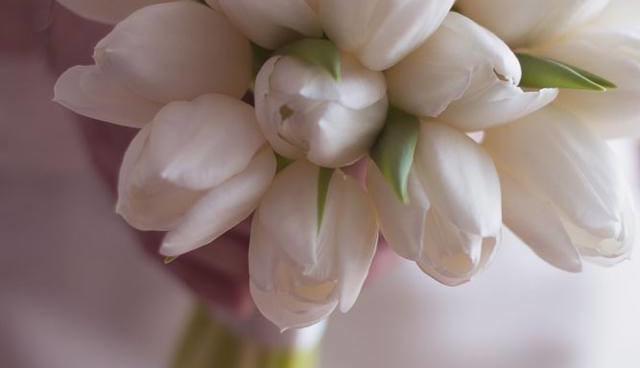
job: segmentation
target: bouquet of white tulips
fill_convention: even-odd
[[[380,232],[394,252],[415,262],[427,274],[447,286],[465,283],[486,266],[499,248],[503,226],[508,227],[549,264],[570,272],[580,272],[584,261],[610,265],[626,258],[634,242],[636,218],[633,202],[606,139],[640,134],[640,28],[633,29],[633,16],[640,16],[640,3],[621,0],[475,0],[303,0],[215,0],[197,1],[57,0],[72,11],[91,19],[116,25],[95,47],[95,65],[72,67],[60,77],[55,88],[55,101],[76,112],[96,119],[141,129],[127,150],[120,172],[117,212],[137,230],[167,231],[159,252],[170,259],[204,246],[252,215],[249,262],[251,296],[263,315],[282,329],[306,327],[324,320],[337,308],[346,313],[355,303],[371,265]]]

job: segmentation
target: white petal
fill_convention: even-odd
[[[116,124],[133,127],[141,127],[151,121],[162,105],[139,96],[133,93],[125,86],[112,77],[95,66],[74,66],[61,75],[54,88],[54,101],[75,112],[82,115]]]
[[[255,43],[268,49],[275,49],[297,39],[305,37],[318,38],[322,36],[322,30],[313,8],[306,0],[217,0],[218,5],[238,28]],[[207,0],[207,4],[213,2],[211,0]]]
[[[174,102],[168,105],[159,112],[154,120],[149,143],[147,149],[150,162],[163,179],[191,189],[206,190],[221,183],[244,169],[264,142],[255,117],[254,109],[249,105],[239,100],[223,95],[203,95],[190,102]]]
[[[477,130],[511,121],[538,109],[555,99],[557,90],[543,90],[539,92],[523,92],[518,86],[521,76],[521,67],[516,57],[506,44],[488,31],[462,15],[452,12],[445,19],[442,25],[422,46],[385,73],[387,78],[390,99],[392,103],[406,111],[419,116],[434,117],[468,131]]]
[[[340,310],[344,313],[351,309],[357,298],[368,274],[376,249],[378,237],[378,226],[373,205],[364,189],[352,178],[337,171],[330,184],[330,190],[327,197],[325,216],[321,232],[327,233],[332,239],[327,246],[337,247],[337,259],[333,260],[339,270],[339,286]]]
[[[115,24],[123,19],[134,11],[141,8],[150,5],[174,0],[57,0],[57,2],[77,14],[85,18],[96,21],[109,24]]]
[[[621,182],[613,154],[605,142],[597,137],[582,124],[575,116],[554,106],[550,106],[514,123],[488,130],[485,136],[485,145],[499,165],[530,191],[549,198],[578,226],[585,229],[595,236],[606,237],[616,237],[621,231],[621,209],[623,201],[621,194]]]
[[[417,265],[426,273],[438,281],[449,286],[455,286],[470,281],[472,277],[485,267],[492,258],[499,240],[500,228],[494,234],[484,237],[469,233],[459,228],[443,216],[438,209],[432,208],[428,213],[425,225],[425,237],[423,241],[423,252]]]
[[[383,70],[389,68],[408,54],[432,34],[440,24],[453,4],[453,0],[387,0],[379,1],[357,0],[344,1],[338,0],[324,0],[319,2],[319,14],[325,31],[331,40],[335,42],[342,50],[355,53],[365,66],[373,70]]]
[[[188,100],[207,93],[222,93],[240,98],[248,88],[251,71],[251,51],[249,42],[229,22],[224,16],[205,6],[192,1],[179,1],[150,6],[137,11],[116,26],[113,31],[97,44],[94,55],[97,65],[124,84],[133,92],[148,99],[163,103],[179,100]]]
[[[140,230],[167,231],[172,229],[175,225],[190,208],[194,204],[204,195],[204,191],[197,191],[177,186],[172,183],[154,177],[150,165],[146,162],[144,152],[147,146],[152,125],[148,123],[136,136],[127,150],[120,171],[118,187],[118,199],[116,210],[131,226]]]
[[[259,132],[251,107],[239,101],[223,95],[205,95],[191,102],[174,102],[163,108],[152,122],[144,127],[128,149],[121,169],[117,210],[132,226],[144,230],[171,230],[198,200],[212,188],[244,170],[264,141]]]
[[[514,47],[534,45],[586,22],[595,17],[606,7],[610,0],[474,0],[458,0],[456,4],[462,12],[493,32],[510,45]]]
[[[265,146],[256,156],[245,170],[211,190],[198,201],[184,217],[174,230],[170,231],[164,239],[159,252],[165,256],[178,256],[209,243],[235,226],[250,215],[257,206],[261,197],[267,189],[273,177],[276,167],[276,160],[270,148]]]
[[[530,193],[505,172],[500,172],[502,196],[504,223],[541,258],[556,267],[571,272],[580,272],[582,268],[581,257],[565,229],[557,210],[550,201]]]
[[[367,188],[376,207],[382,233],[390,247],[399,255],[410,260],[416,261],[420,258],[427,212],[430,207],[430,203],[423,190],[423,185],[414,171],[410,171],[408,187],[410,202],[406,205],[401,202],[388,183],[373,163],[370,163],[367,175]]]
[[[612,81],[618,87],[604,92],[593,92],[574,90],[563,90],[556,103],[577,115],[598,133],[607,138],[613,138],[625,136],[640,136],[640,73],[640,28],[596,28],[570,34],[556,42],[550,43],[536,51],[536,52],[582,68]]]
[[[424,185],[424,189],[429,199],[442,215],[463,231],[480,236],[490,236],[496,234],[501,226],[501,206],[499,181],[495,167],[491,159],[481,146],[466,135],[446,125],[436,122],[426,121],[422,123],[414,165]]]

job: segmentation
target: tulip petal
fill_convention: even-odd
[[[310,5],[310,1],[300,0],[273,0],[269,1],[257,0],[217,0],[217,4],[238,28],[254,42],[267,49],[275,49],[300,38],[306,37],[321,38],[322,30],[316,16],[314,8]],[[206,0],[210,4],[214,2],[210,0]]]
[[[191,1],[179,1],[150,6],[137,11],[117,25],[112,32],[96,45],[94,56],[97,65],[108,74],[113,76],[135,93],[148,99],[161,103],[166,103],[178,100],[189,100],[207,93],[221,93],[240,98],[248,88],[251,75],[251,49],[249,43],[223,15],[201,4]]]
[[[120,125],[139,128],[151,121],[162,105],[139,96],[133,93],[125,86],[112,77],[95,66],[74,66],[60,76],[54,88],[54,101],[79,114],[96,119]]]
[[[149,5],[172,1],[174,0],[57,0],[58,3],[77,14],[85,18],[96,21],[109,24],[116,24],[134,11]]]
[[[211,189],[244,170],[264,143],[250,106],[242,102],[223,95],[205,95],[191,102],[175,102],[168,105],[159,112],[154,120],[143,128],[127,150],[120,174],[117,211],[133,226],[142,230],[171,230],[189,210]]]
[[[538,197],[529,192],[519,184],[507,172],[500,172],[502,196],[504,223],[541,258],[550,264],[563,270],[571,272],[580,272],[582,268],[581,257],[566,231],[556,208],[548,201]]]
[[[319,2],[319,15],[325,31],[329,37],[344,51],[355,53],[364,65],[370,69],[379,71],[389,68],[408,54],[419,45],[436,30],[453,4],[452,0],[441,1],[437,0],[387,0],[383,1],[353,0],[348,1],[334,0],[324,0]]]
[[[403,204],[394,192],[376,166],[370,163],[367,175],[367,188],[376,207],[382,233],[390,247],[400,256],[410,260],[417,261],[420,257],[427,213],[431,204],[421,188],[423,187],[414,171],[410,172],[408,181],[409,203]]]
[[[615,237],[620,233],[621,225],[620,210],[622,206],[621,183],[613,153],[603,140],[599,139],[573,115],[555,106],[549,106],[514,123],[491,129],[485,135],[485,145],[499,165],[529,190],[534,193],[547,196],[578,226],[585,229],[595,236],[608,238]]]
[[[480,236],[490,236],[497,233],[501,226],[501,206],[499,181],[495,167],[489,155],[474,141],[466,135],[446,125],[431,121],[423,121],[414,165],[423,181],[428,198],[441,214],[463,231]]]
[[[202,95],[191,102],[173,102],[161,110],[153,121],[154,126],[150,138],[148,149],[152,162],[162,178],[181,186],[197,190],[205,190],[221,183],[244,169],[265,142],[259,129],[253,108],[244,102],[222,95]]]
[[[637,102],[640,98],[640,55],[637,50],[640,50],[640,30],[632,28],[596,28],[572,33],[555,42],[540,47],[536,52],[582,68],[612,81],[618,87],[601,93],[571,90],[563,90],[556,103],[580,117],[584,121],[600,135],[606,138],[615,138],[625,136],[640,136],[640,106]]]
[[[469,281],[478,272],[488,264],[495,252],[500,230],[490,236],[484,237],[469,233],[461,229],[444,217],[438,209],[432,208],[428,213],[425,225],[423,252],[420,259],[417,263],[422,270],[436,280],[447,286],[456,286]]]
[[[276,167],[276,160],[270,148],[265,146],[254,158],[244,171],[233,177],[211,190],[198,201],[185,216],[175,229],[169,232],[164,239],[159,252],[165,256],[179,256],[209,243],[235,226],[250,215],[257,206],[261,197],[267,189],[273,177]]]
[[[584,23],[594,18],[609,4],[610,0],[565,0],[561,1],[555,0],[458,0],[456,6],[465,14],[490,30],[514,48],[524,46],[534,45],[549,39],[553,36]]]

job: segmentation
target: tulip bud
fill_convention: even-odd
[[[222,95],[204,95],[191,102],[174,102],[162,108],[155,118],[140,131],[126,152],[119,179],[117,212],[122,215],[129,224],[141,230],[169,231],[161,248],[161,253],[166,256],[177,256],[208,243],[234,226],[250,215],[274,175],[276,163],[273,153],[266,145],[257,125],[252,107],[238,100]]]
[[[518,59],[504,42],[466,17],[451,11],[439,29],[419,48],[385,73],[387,78],[390,98],[392,104],[412,114],[425,117],[438,117],[439,121],[448,123],[466,131],[480,130],[495,125],[515,120],[542,107],[552,101],[557,95],[557,89],[543,89],[539,91],[523,92],[518,86],[522,74]]]
[[[304,327],[323,320],[338,306],[342,312],[347,312],[354,304],[367,275],[376,249],[378,230],[374,209],[365,191],[353,178],[345,176],[340,170],[335,170],[329,177],[323,175],[324,170],[303,160],[293,163],[277,175],[254,215],[252,224],[249,253],[249,265],[252,297],[261,313],[282,329]]]
[[[320,18],[324,29],[327,34],[342,50],[355,54],[366,68],[379,71],[387,69],[396,63],[418,46],[436,30],[453,4],[454,0],[385,0],[381,1],[359,0],[321,0],[318,5]]]
[[[354,162],[365,154],[373,143],[384,122],[387,106],[385,81],[382,73],[371,71],[364,68],[353,57],[343,54],[340,58],[341,79],[337,80],[328,71],[321,67],[295,57],[278,55],[268,60],[261,69],[256,80],[255,95],[256,111],[260,125],[265,136],[276,152],[286,157],[294,159],[305,158],[318,165],[326,167],[340,167]]]
[[[118,124],[140,127],[147,123],[161,106],[172,101],[189,100],[208,93],[219,93],[241,98],[248,88],[251,75],[251,45],[222,14],[190,0],[149,6],[135,12],[116,26],[113,31],[98,43],[94,51],[95,66],[79,66],[72,68],[60,77],[55,89],[55,99],[77,113]]]
[[[501,172],[505,202],[505,223],[545,259],[558,267],[572,271],[579,271],[581,261],[575,250],[584,258],[601,263],[611,264],[626,258],[635,238],[635,217],[632,202],[618,169],[614,155],[603,139],[596,136],[575,116],[555,106],[551,106],[513,123],[487,130],[484,143]],[[551,236],[540,236],[542,232]]]
[[[423,121],[420,128],[420,134],[413,164],[409,173],[408,186],[409,201],[405,204],[395,194],[378,169],[371,165],[368,177],[368,187],[376,206],[382,233],[391,247],[401,256],[414,261],[428,274],[441,283],[452,286],[467,282],[489,262],[499,242],[501,227],[500,187],[495,167],[487,153],[469,137],[453,128],[437,122]]]
[[[459,0],[456,4],[460,11],[472,19],[493,32],[512,47],[531,46],[542,42],[569,29],[585,23],[598,15],[608,5],[611,0]]]
[[[306,37],[321,37],[323,33],[316,15],[316,1],[312,0],[206,0],[208,4],[221,9],[242,32],[255,43],[267,49],[276,49],[298,39]]]

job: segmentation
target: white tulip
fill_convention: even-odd
[[[555,266],[571,271],[579,271],[581,261],[575,250],[584,258],[602,263],[614,263],[626,257],[635,237],[635,217],[631,199],[618,170],[614,154],[604,141],[596,136],[575,116],[555,106],[550,106],[516,122],[486,131],[484,144],[490,152],[501,171],[505,208],[505,223],[543,258]]]
[[[610,3],[598,17],[592,20],[599,25],[607,25],[619,27],[638,27],[638,19],[640,19],[640,3],[636,0],[610,0]]]
[[[115,24],[122,20],[136,10],[154,4],[167,2],[175,0],[57,0],[57,2],[73,12],[85,18],[107,24]]]
[[[241,97],[248,88],[251,75],[251,51],[249,42],[228,21],[222,14],[190,0],[149,6],[135,12],[116,26],[113,31],[97,44],[94,55],[96,66],[75,66],[60,77],[55,88],[55,99],[66,107],[80,114],[118,124],[139,127],[148,122],[162,105],[172,101],[193,99],[203,94],[218,93]]]
[[[319,227],[318,195],[320,168],[300,159],[277,175],[253,217],[249,254],[249,267],[252,296],[261,313],[282,329],[302,327],[313,324],[327,317],[338,305],[342,312],[347,312],[355,302],[366,277],[376,249],[378,230],[374,209],[364,189],[352,178],[345,176],[339,169],[334,172],[329,182],[324,213]]]
[[[558,40],[535,49],[534,52],[582,68],[605,78],[615,84],[617,88],[609,89],[605,92],[591,92],[567,89],[562,91],[555,103],[577,115],[599,134],[607,138],[615,138],[625,136],[640,136],[640,65],[640,28],[630,28],[590,27],[567,35]]]
[[[441,283],[452,286],[467,282],[489,262],[499,242],[501,230],[501,210],[500,187],[496,170],[489,156],[479,145],[466,135],[449,126],[436,122],[426,121],[421,123],[420,135],[414,161],[409,178],[409,204],[403,204],[376,168],[371,164],[368,177],[368,188],[376,205],[382,233],[391,247],[401,256],[414,261],[428,274]]]
[[[161,254],[168,256],[178,256],[210,242],[249,216],[266,190],[274,174],[276,165],[274,155],[265,143],[257,125],[252,107],[234,98],[213,94],[199,97],[191,102],[173,102],[162,108],[153,121],[142,129],[128,148],[121,169],[119,182],[117,211],[130,225],[141,230],[169,231],[161,247]]]
[[[458,0],[456,4],[464,14],[493,32],[511,46],[516,47],[535,45],[563,32],[574,28],[591,20],[601,13],[611,0]]]
[[[267,49],[276,49],[294,40],[306,37],[320,38],[323,32],[316,15],[316,0],[206,0],[208,4],[218,6],[243,33],[255,43]]]
[[[329,38],[337,44],[342,50],[355,54],[365,66],[370,69],[379,71],[389,68],[408,54],[432,34],[438,27],[453,4],[455,0],[386,0],[380,1],[358,0],[318,0],[318,11],[323,27]]]
[[[286,157],[293,158],[305,158],[318,165],[328,167],[338,167],[350,164],[366,154],[384,123],[387,106],[385,81],[382,73],[367,70],[353,58],[343,53],[341,60],[342,78],[336,81],[330,73],[320,67],[291,56],[274,56],[266,62],[257,76],[255,90],[256,113],[263,132],[275,151]]]
[[[388,83],[389,97],[392,104],[410,113],[425,117],[435,117],[460,129],[467,131],[481,130],[491,126],[513,121],[542,107],[551,102],[557,95],[557,89],[543,89],[539,91],[524,92],[518,87],[522,74],[519,62],[507,45],[494,35],[467,18],[455,12],[450,12],[439,29],[419,48],[385,73]]]

